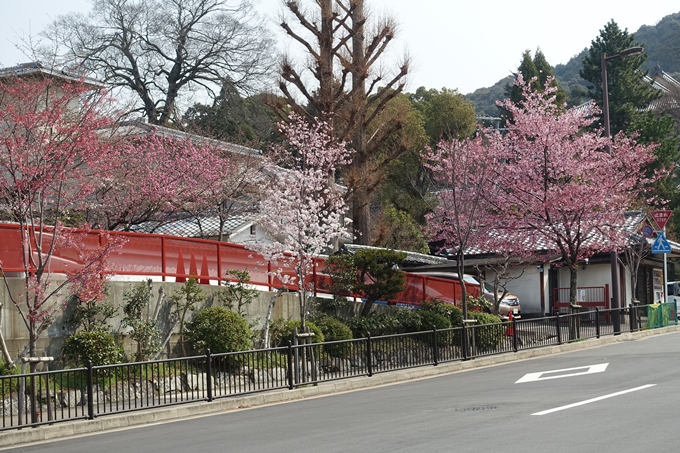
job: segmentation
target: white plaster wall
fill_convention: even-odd
[[[546,307],[547,305],[547,280],[545,277],[542,283],[540,276],[540,272],[535,264],[534,265],[520,266],[512,268],[509,272],[511,276],[516,278],[506,282],[501,279],[501,283],[505,286],[508,291],[518,297],[521,307],[522,313],[541,313],[541,301],[540,297],[542,284],[546,289]],[[487,273],[487,279],[492,280],[494,277],[494,273]]]

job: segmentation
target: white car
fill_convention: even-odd
[[[507,292],[500,302],[499,307],[499,316],[503,319],[508,319],[510,311],[515,318],[521,315],[521,307],[517,296]],[[415,271],[410,271],[411,273],[452,280],[460,281],[458,274],[449,272],[425,271],[421,272]],[[492,285],[485,281],[482,294],[492,305],[495,299]],[[480,286],[480,281],[475,277],[465,273],[463,277],[465,283],[468,285]],[[499,288],[500,295],[504,293],[504,288]]]

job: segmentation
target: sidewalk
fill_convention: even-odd
[[[230,397],[209,402],[197,402],[174,406],[100,417],[93,420],[79,420],[38,427],[7,431],[0,433],[0,447],[9,447],[29,443],[63,438],[161,422],[174,421],[192,417],[223,413],[231,410],[248,408],[368,388],[411,380],[430,377],[550,355],[591,348],[668,333],[680,332],[680,326],[671,326],[663,328],[581,341],[557,346],[551,346],[479,358],[463,362],[459,361],[378,374],[371,377],[360,377],[323,383],[313,386],[291,390],[280,390],[241,396]]]

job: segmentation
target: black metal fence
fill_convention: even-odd
[[[101,416],[156,407],[161,407],[279,389],[293,389],[300,386],[415,367],[438,365],[442,363],[553,345],[678,323],[675,304],[661,304],[659,314],[647,306],[577,312],[535,319],[517,319],[495,324],[475,324],[442,330],[434,328],[428,331],[340,341],[220,354],[210,354],[183,358],[82,368],[26,374],[0,376],[1,431]]]

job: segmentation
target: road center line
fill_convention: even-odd
[[[629,393],[640,390],[646,389],[654,386],[657,384],[650,384],[606,395],[575,403],[539,412],[530,415],[544,415],[563,410],[595,402]]]

